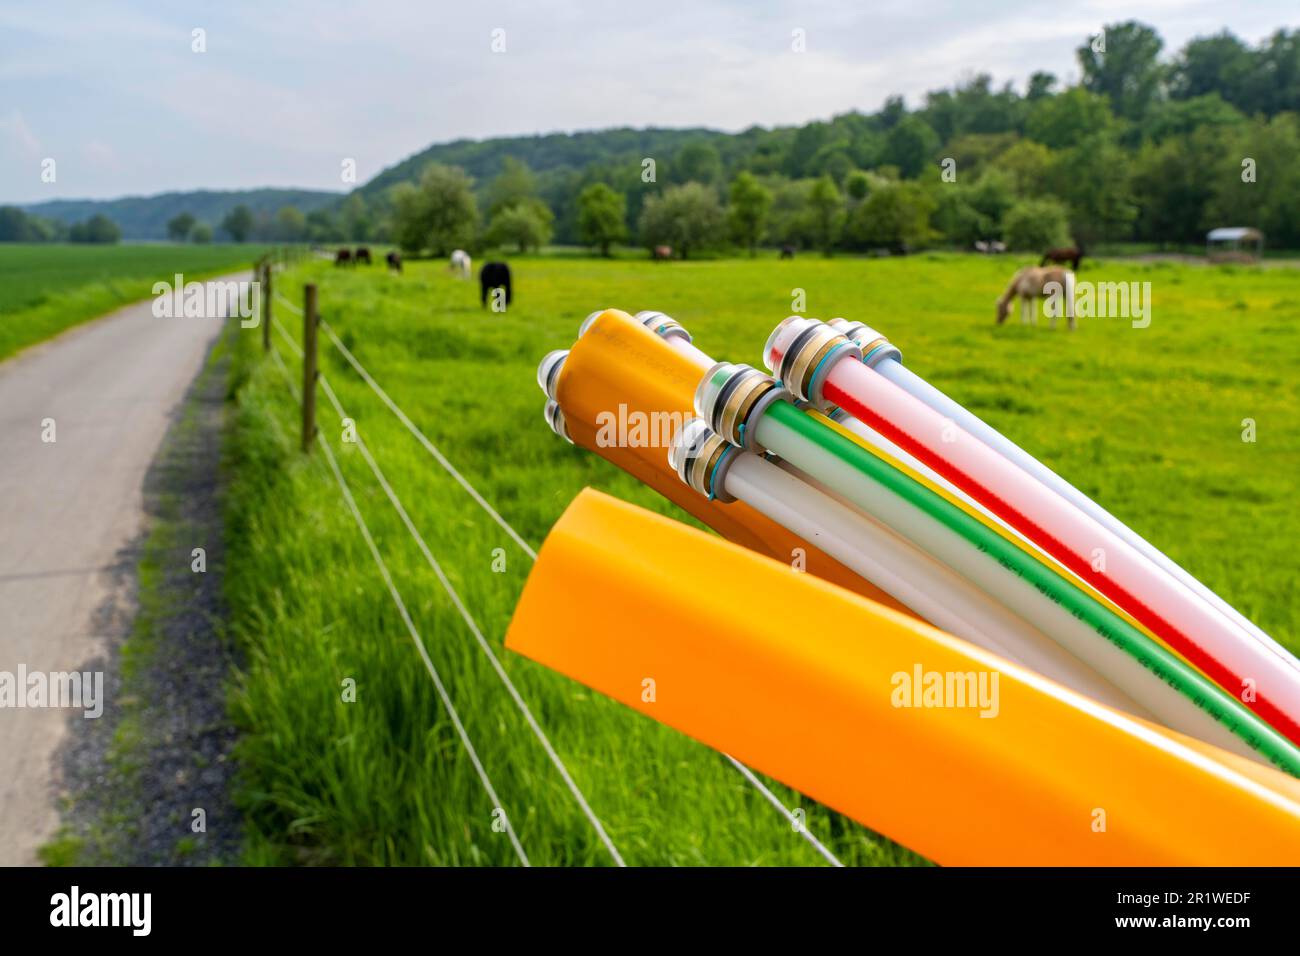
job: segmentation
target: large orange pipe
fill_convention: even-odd
[[[683,484],[667,462],[668,444],[682,422],[693,415],[694,392],[705,371],[626,313],[610,308],[597,317],[574,345],[560,370],[555,395],[574,443],[600,455],[658,492],[728,539],[791,566],[798,548],[805,554],[805,571],[910,615],[914,613],[833,558],[741,502],[724,504],[706,499]],[[618,438],[618,422],[634,421],[635,415],[644,423],[640,435],[650,440],[649,444],[601,441],[601,436]]]
[[[1293,782],[1263,765],[1245,773],[1240,760],[1116,712],[915,620],[761,555],[588,489],[579,495],[547,536],[511,622],[506,645],[754,767],[940,863],[954,865],[1291,865],[1300,859],[1300,807]],[[983,718],[979,707],[902,707],[900,675],[910,675],[982,674],[989,689],[997,679],[996,716]]]

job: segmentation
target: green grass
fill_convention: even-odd
[[[1124,319],[1083,320],[1079,332],[993,324],[993,304],[1017,260],[933,255],[884,260],[799,258],[670,263],[539,258],[514,260],[517,303],[504,318],[478,309],[476,285],[451,280],[440,263],[416,263],[402,277],[307,262],[276,281],[296,302],[301,281],[318,282],[323,314],[390,394],[510,523],[536,547],[572,497],[587,484],[678,518],[676,509],[596,456],[562,443],[543,424],[535,364],[548,349],[571,346],[579,320],[596,307],[659,308],[678,318],[714,357],[754,363],[770,328],[789,312],[792,289],[806,289],[809,315],[861,319],[891,335],[910,365],[1091,494],[1285,643],[1297,647],[1295,475],[1300,474],[1300,407],[1294,373],[1300,358],[1300,272],[1115,262],[1087,268],[1081,278],[1151,281],[1154,303],[1151,327],[1135,330]],[[434,695],[434,690],[320,454],[299,455],[295,400],[249,330],[237,345],[238,408],[228,443],[228,600],[248,664],[233,694],[253,863],[510,864],[514,856]],[[817,864],[819,858],[719,755],[558,675],[501,651],[507,667],[620,849],[632,864]],[[353,446],[340,444],[337,418],[321,396],[320,423],[533,862],[604,865],[608,859]],[[421,448],[322,338],[322,369],[488,637],[498,646],[530,566],[528,560]],[[810,828],[848,864],[919,863],[910,852],[778,786],[783,801],[807,810]],[[1241,442],[1244,418],[1257,421],[1258,443]],[[357,702],[341,702],[341,681],[357,680]],[[496,547],[509,557],[504,574],[491,570]],[[278,314],[297,338],[301,320]]]
[[[178,271],[188,281],[247,267],[265,251],[265,247],[248,245],[73,245],[0,243],[0,360],[24,348],[120,306],[149,296],[154,281],[171,281]]]

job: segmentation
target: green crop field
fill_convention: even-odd
[[[1129,523],[1290,647],[1300,649],[1300,608],[1294,598],[1300,515],[1293,502],[1300,468],[1300,272],[1108,261],[1087,266],[1080,279],[1151,282],[1151,324],[1139,330],[1123,319],[1084,319],[1075,333],[993,322],[994,304],[1016,260],[935,255],[883,260],[802,258],[669,263],[526,257],[513,261],[517,301],[504,317],[479,310],[476,284],[452,279],[440,263],[414,263],[403,276],[308,261],[277,278],[278,288],[299,303],[304,280],[319,283],[322,314],[397,403],[533,548],[579,489],[590,485],[667,514],[677,510],[594,455],[564,443],[544,426],[534,368],[546,350],[572,345],[580,319],[595,308],[660,309],[678,318],[713,356],[755,364],[771,326],[790,313],[792,290],[806,289],[808,315],[863,320],[890,335],[910,366],[995,425]],[[236,407],[227,439],[228,597],[245,663],[234,692],[251,863],[512,864],[516,858],[476,777],[320,451],[299,454],[297,402],[254,331],[237,331]],[[629,864],[818,864],[820,858],[720,755],[499,647],[530,560],[417,443],[322,336],[320,368]],[[318,401],[321,427],[533,864],[607,864],[605,852],[366,466],[323,396]],[[809,827],[847,864],[921,863],[889,841],[774,784],[786,805],[804,807]],[[302,322],[278,305],[279,318],[296,340]],[[297,382],[300,368],[278,335],[275,342]],[[506,570],[493,571],[494,548],[505,550]],[[1257,441],[1242,441],[1245,419],[1255,422]],[[356,682],[356,702],[341,699],[348,678]],[[880,779],[880,787],[907,787],[906,780]]]
[[[28,346],[117,307],[150,296],[153,282],[172,279],[179,271],[188,281],[249,266],[265,249],[248,245],[77,245],[0,243],[0,360]]]

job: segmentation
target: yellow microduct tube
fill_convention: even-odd
[[[1109,709],[922,623],[766,557],[588,489],[579,495],[547,536],[511,622],[506,645],[746,763],[944,865],[1291,865],[1300,859],[1300,808],[1294,783],[1263,765],[1246,772],[1241,760]],[[985,692],[960,701],[956,690],[972,686]]]
[[[705,498],[683,485],[667,462],[667,448],[681,423],[694,416],[694,393],[704,370],[623,311],[608,309],[592,320],[570,351],[558,375],[554,391],[572,441],[618,466],[733,542],[789,564],[795,556],[795,549],[803,549],[806,571],[912,616],[911,611],[828,555],[742,503],[723,504]],[[633,436],[629,422],[640,430]]]

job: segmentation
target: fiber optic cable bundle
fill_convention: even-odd
[[[1263,643],[1126,540],[997,451],[875,369],[901,369],[897,361],[863,362],[864,348],[833,328],[815,320],[793,315],[774,330],[764,350],[764,360],[791,392],[818,407],[827,401],[871,426],[933,468],[1111,599],[1234,695],[1250,688],[1244,703],[1293,742],[1300,742],[1300,671],[1285,659],[1275,646]],[[881,346],[869,341],[866,355],[874,355]]]
[[[791,317],[775,329],[763,351],[776,379],[746,366],[713,362],[677,321],[662,313],[607,310],[589,315],[572,350],[548,354],[539,369],[548,422],[557,433],[617,464],[744,548],[775,558],[789,579],[791,548],[806,547],[811,571],[828,581],[802,598],[810,630],[836,585],[849,587],[872,613],[848,639],[856,646],[903,641],[897,628],[883,626],[881,600],[941,630],[905,618],[910,628],[940,634],[963,653],[996,663],[995,673],[1025,675],[1054,700],[1083,701],[1087,721],[1121,720],[1144,744],[1132,758],[1156,774],[1169,740],[1204,775],[1250,781],[1251,799],[1294,801],[1300,786],[1300,751],[1293,742],[1300,669],[1287,653],[1201,586],[1103,510],[1078,506],[1079,493],[983,423],[902,367],[898,349],[862,324]],[[582,658],[555,654],[574,629],[552,635],[520,623],[518,649],[630,704],[628,688],[610,689]],[[671,449],[600,433],[615,413],[674,414]],[[1023,744],[1006,723],[976,723],[987,745],[971,749],[983,774],[1003,774]],[[654,598],[700,614],[696,651],[702,669],[712,643],[730,641],[688,590],[668,590]],[[1048,737],[1074,752],[1101,739],[1055,705],[1040,713]],[[765,630],[741,612],[750,605],[723,600],[755,663],[776,653]],[[657,638],[650,634],[605,651],[646,672]],[[650,709],[650,714],[746,760],[739,748],[704,734],[709,717],[692,711],[683,723]],[[782,755],[776,764],[747,760],[820,799]],[[864,818],[836,784],[833,806],[890,835],[875,811]],[[1208,851],[1187,856],[1165,849],[1128,862],[1223,860]],[[869,735],[892,723],[864,700],[854,719],[872,714]],[[1075,847],[1053,862],[1116,861]],[[946,746],[927,736],[915,760],[938,760]],[[1039,859],[1042,846],[994,856],[1001,861]],[[670,568],[679,555],[671,551],[637,557]],[[650,540],[691,549],[685,538],[648,532]],[[1257,699],[1235,697],[1241,678],[1260,691]],[[717,595],[715,574],[701,574],[695,585]],[[1103,570],[1087,559],[1104,553]],[[766,580],[752,563],[738,563]]]

